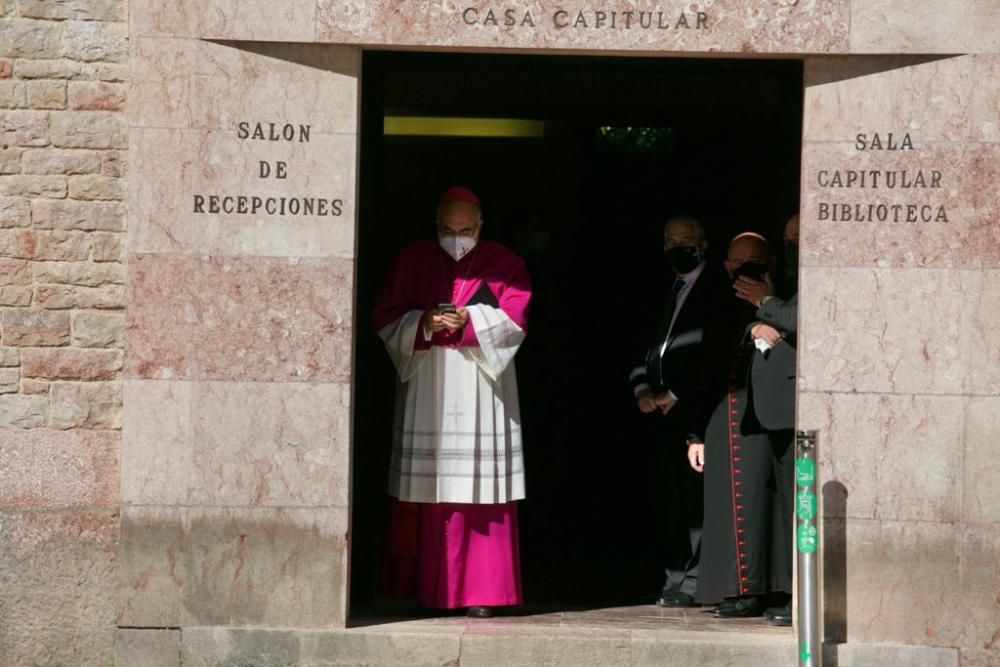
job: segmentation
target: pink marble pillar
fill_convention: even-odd
[[[356,49],[306,45],[215,43],[193,39],[147,36],[141,5],[134,26],[130,120],[129,249],[122,459],[121,611],[118,625],[137,627],[240,625],[310,628],[343,627],[346,615],[355,184],[359,54]]]
[[[847,494],[846,508],[823,519],[846,544],[827,545],[846,552],[846,563],[830,563],[827,570],[841,573],[847,597],[833,602],[828,614],[845,618],[848,642],[960,647],[964,660],[1000,663],[1000,613],[995,595],[1000,582],[1000,505],[992,491],[1000,485],[995,443],[1000,427],[995,416],[1000,408],[1000,243],[996,188],[1000,165],[997,101],[1000,97],[997,56],[915,57],[892,56],[806,59],[801,228],[799,427],[822,430],[822,482],[842,485]]]

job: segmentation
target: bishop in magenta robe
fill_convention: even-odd
[[[417,242],[403,249],[391,271],[373,313],[374,325],[393,362],[398,378],[388,493],[399,502],[416,504],[418,527],[418,598],[422,606],[433,608],[469,607],[471,615],[488,615],[492,607],[521,604],[516,501],[525,497],[525,475],[514,357],[525,336],[531,289],[525,265],[517,255],[500,244],[479,239],[482,223],[479,199],[468,189],[456,187],[444,193],[438,211],[438,240]]]

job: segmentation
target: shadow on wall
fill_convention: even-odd
[[[823,501],[823,589],[824,611],[824,642],[828,644],[841,644],[847,642],[847,556],[846,511],[848,492],[846,487],[839,481],[829,481],[823,485],[822,491]]]
[[[856,58],[846,57],[838,59],[821,68],[806,68],[804,82],[806,87],[835,83],[851,79],[869,76],[893,70],[915,67],[957,57],[962,54],[948,54],[944,55],[906,55],[884,56],[877,58]]]

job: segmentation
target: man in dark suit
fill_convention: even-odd
[[[661,509],[671,515],[663,517],[667,540],[666,581],[657,603],[663,606],[682,607],[693,605],[697,583],[702,521],[702,479],[688,468],[685,459],[685,443],[702,442],[709,414],[719,395],[718,379],[722,373],[708,370],[718,364],[717,343],[718,318],[726,310],[719,305],[727,296],[723,290],[728,288],[719,271],[712,270],[704,260],[708,245],[702,225],[692,217],[675,217],[664,227],[664,250],[674,275],[655,333],[651,336],[644,363],[634,368],[629,379],[640,411],[647,414],[658,412],[666,418],[658,425],[655,445],[657,461],[655,485],[669,496]]]

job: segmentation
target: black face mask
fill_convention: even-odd
[[[671,266],[675,273],[682,275],[689,273],[695,269],[701,263],[702,259],[701,253],[697,247],[693,246],[675,246],[665,251],[665,254]]]
[[[763,281],[765,275],[768,271],[767,265],[763,263],[754,261],[748,261],[733,270],[733,280],[735,281],[742,277],[746,277],[758,281]]]
[[[797,243],[785,243],[785,257],[787,266],[789,272],[793,273],[797,272],[799,260],[799,248]]]

